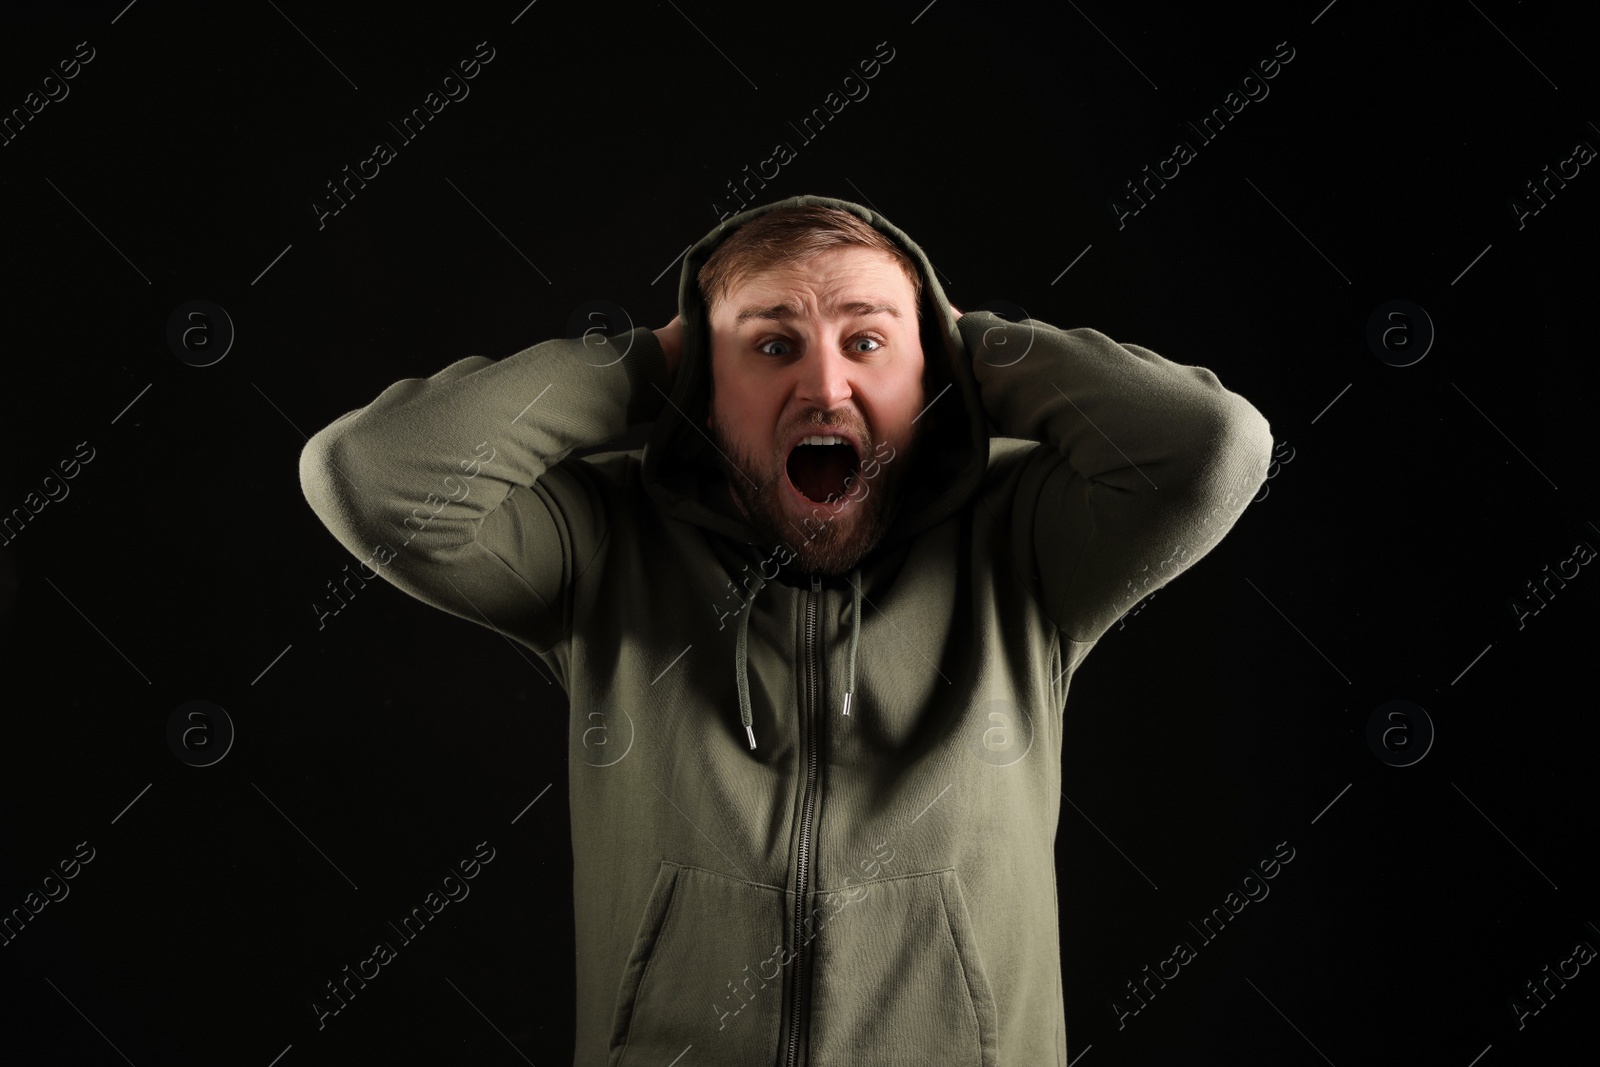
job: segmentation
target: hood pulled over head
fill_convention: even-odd
[[[987,468],[989,435],[975,377],[949,303],[926,255],[908,236],[876,212],[852,202],[819,196],[803,195],[755,207],[722,221],[687,251],[680,269],[678,303],[683,332],[681,356],[669,399],[648,438],[642,465],[645,486],[665,514],[752,545],[761,537],[756,528],[722,503],[727,499],[726,474],[706,429],[711,387],[711,335],[708,309],[699,285],[699,273],[715,250],[735,231],[770,211],[811,204],[849,212],[880,232],[905,252],[921,276],[920,337],[926,365],[926,401],[936,416],[917,448],[917,474],[876,551],[904,543],[968,502]]]

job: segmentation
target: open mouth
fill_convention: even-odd
[[[791,484],[805,497],[815,503],[822,504],[832,503],[844,497],[849,489],[849,480],[858,472],[859,460],[850,442],[842,438],[825,438],[818,436],[804,439],[792,449],[787,459],[785,469]],[[823,440],[832,443],[816,443]]]

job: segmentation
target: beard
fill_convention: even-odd
[[[798,518],[783,499],[791,496],[781,438],[764,449],[748,449],[731,439],[717,414],[713,411],[711,432],[733,500],[767,545],[788,545],[795,554],[794,565],[805,571],[833,576],[846,575],[881,543],[902,505],[924,428],[915,429],[910,443],[896,452],[875,441],[865,425],[852,425],[845,419],[824,420],[821,412],[815,412],[801,425],[815,434],[848,426],[858,434],[864,452],[847,483],[847,492],[833,503],[815,502]]]

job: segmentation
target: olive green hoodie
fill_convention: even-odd
[[[538,344],[497,361],[472,355],[425,379],[404,379],[315,434],[300,457],[304,495],[334,536],[387,580],[433,606],[495,629],[534,652],[567,693],[577,959],[576,1065],[1061,1065],[1067,1060],[1054,855],[1062,786],[1063,709],[1074,670],[1117,618],[1214,547],[1264,481],[1272,442],[1267,419],[1210,373],[1097,333],[975,311],[956,318],[923,251],[880,214],[849,202],[804,195],[729,217],[689,250],[678,277],[683,359],[673,380],[650,328]],[[921,331],[936,422],[916,457],[915,479],[880,546],[845,578],[796,573],[792,546],[764,544],[736,508],[705,436],[710,340],[696,274],[733,229],[776,206],[824,204],[854,213],[905,247],[922,275]],[[653,420],[646,448],[568,457]]]

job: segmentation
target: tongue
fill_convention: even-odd
[[[826,502],[830,496],[843,496],[846,491],[845,479],[856,469],[853,450],[846,445],[828,446],[799,445],[793,450],[787,468],[791,481],[808,498],[819,503]]]

